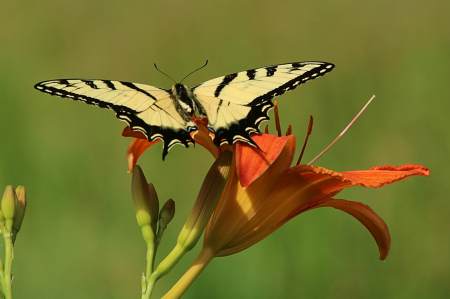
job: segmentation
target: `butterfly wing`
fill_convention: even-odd
[[[269,119],[268,113],[273,107],[272,99],[296,88],[303,83],[328,73],[334,68],[334,64],[323,62],[296,62],[253,69],[216,78],[194,86],[192,90],[208,118],[208,124],[214,143],[219,146],[225,143],[232,144],[239,140],[244,141],[256,146],[249,133],[259,132],[259,123]]]
[[[100,80],[62,79],[41,82],[35,85],[36,89],[49,94],[72,99],[103,108],[107,108],[116,112],[116,117],[127,122],[132,130],[142,131],[150,142],[161,138],[164,142],[163,159],[167,154],[171,147],[177,144],[182,144],[187,147],[189,143],[194,143],[193,136],[197,132],[197,127],[187,114],[182,111],[171,98],[171,91],[148,85],[118,81]]]

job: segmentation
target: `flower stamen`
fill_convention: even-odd
[[[265,134],[269,134],[269,130],[268,125],[266,125],[265,129],[264,133],[265,131]]]
[[[280,122],[279,118],[279,114],[278,110],[277,101],[275,101],[274,104],[274,111],[275,123],[276,129],[278,133],[278,137],[280,137],[282,136]]]
[[[347,126],[338,136],[333,142],[331,142],[329,146],[328,146],[320,153],[308,163],[307,164],[307,165],[311,165],[313,163],[319,158],[335,144],[346,132],[353,124],[356,120],[362,113],[367,107],[375,97],[375,95],[373,95],[360,111],[354,118]]]
[[[296,165],[299,165],[300,163],[305,150],[307,142],[308,142],[309,134],[310,136],[312,132],[313,122],[313,117],[314,116],[310,115],[310,119],[308,127],[307,133],[302,150]]]
[[[286,133],[286,136],[292,135],[292,127],[289,123]]]

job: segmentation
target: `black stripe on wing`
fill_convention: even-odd
[[[231,82],[237,77],[237,73],[232,73],[234,74],[231,74],[224,76],[222,83],[218,85],[214,94],[215,97],[218,97],[220,94],[221,90]]]
[[[279,96],[287,92],[296,88],[302,84],[308,81],[324,75],[333,70],[335,66],[334,64],[322,62],[320,66],[308,71],[278,87],[274,89],[263,95],[257,97],[251,102],[246,106],[251,106],[258,105],[266,103],[275,97]],[[278,70],[276,65],[270,67],[266,67],[267,72],[267,76],[274,76]],[[301,63],[292,63],[292,69],[290,69],[290,72],[300,69],[307,64]]]

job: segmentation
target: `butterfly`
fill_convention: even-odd
[[[209,135],[217,147],[227,143],[231,145],[238,141],[246,142],[253,146],[258,147],[250,136],[251,133],[260,133],[259,126],[262,121],[269,120],[268,113],[273,107],[272,99],[296,88],[303,83],[321,76],[329,72],[334,68],[333,64],[325,62],[296,62],[270,66],[234,73],[207,81],[190,88],[181,83],[174,84],[170,90],[148,85],[121,81],[77,79],[61,79],[39,82],[34,87],[38,90],[49,94],[84,102],[88,104],[113,110],[119,119],[127,122],[131,130],[139,131],[143,133],[150,142],[160,139],[164,142],[163,149],[163,160],[173,146],[180,143],[188,148],[190,143],[195,144],[194,137],[199,130],[191,118],[195,113],[208,118]]]

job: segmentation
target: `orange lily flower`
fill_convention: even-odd
[[[307,165],[297,165],[291,168],[296,146],[295,136],[291,135],[278,137],[270,134],[255,134],[251,136],[261,150],[244,143],[239,142],[227,148],[234,152],[228,181],[213,215],[209,221],[205,231],[203,247],[199,255],[187,272],[163,298],[179,298],[214,257],[226,256],[240,252],[259,242],[294,217],[306,211],[321,207],[331,207],[344,211],[357,219],[369,230],[379,247],[380,259],[384,260],[389,252],[391,241],[389,231],[384,221],[368,206],[362,203],[333,198],[346,187],[356,186],[377,188],[415,175],[428,176],[430,171],[425,167],[414,163],[401,166],[377,166],[364,171],[355,171],[337,172],[317,166]],[[150,146],[156,142],[150,143],[144,137],[125,129],[123,135],[135,137],[127,152],[129,167],[133,167],[140,155]],[[196,142],[205,147],[217,158],[225,146],[217,148],[212,142],[208,134],[206,118],[193,118],[199,129],[199,133],[195,137]]]
[[[362,223],[372,234],[379,247],[381,260],[387,257],[390,246],[390,237],[386,224],[372,209],[361,203],[332,198],[345,188],[353,186],[360,186],[377,188],[416,175],[429,176],[429,170],[421,165],[410,164],[398,167],[388,166],[373,167],[365,171],[349,171],[340,173],[317,166],[305,165],[290,166],[293,160],[295,149],[295,139],[293,135],[281,137],[267,134],[252,136],[263,152],[249,146],[240,144],[236,145],[236,170],[230,175],[228,184],[205,231],[204,247],[213,252],[215,256],[225,256],[239,252],[259,242],[292,218],[308,210],[320,207],[334,207],[350,214]],[[255,169],[260,171],[244,171]]]
[[[309,210],[321,207],[331,207],[344,211],[357,219],[367,228],[374,238],[379,248],[381,261],[385,259],[389,252],[391,241],[387,225],[370,207],[362,203],[332,198],[345,188],[355,186],[378,188],[415,175],[428,176],[430,171],[425,167],[414,163],[401,166],[379,166],[363,171],[336,172],[319,166],[301,165],[291,167],[296,147],[295,136],[291,135],[279,137],[268,134],[260,134],[251,136],[262,150],[238,142],[233,148],[235,152],[228,181],[213,215],[206,226],[202,250],[188,271],[163,298],[179,298],[214,257],[226,256],[240,252],[259,242],[295,216]]]

